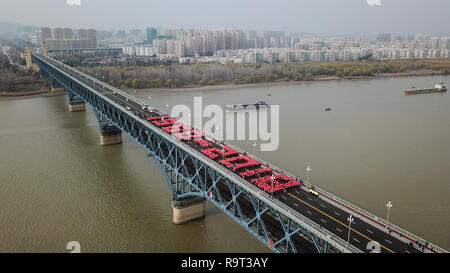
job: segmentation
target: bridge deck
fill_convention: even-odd
[[[146,123],[161,134],[169,136],[199,154],[214,167],[228,173],[233,172],[234,178],[261,194],[261,190],[266,193],[264,198],[268,198],[274,205],[292,212],[295,216],[308,222],[316,228],[323,231],[335,239],[339,239],[341,243],[347,241],[349,228],[347,219],[351,214],[355,219],[351,226],[349,250],[353,251],[370,252],[367,248],[369,242],[374,241],[379,243],[381,252],[447,252],[402,229],[387,223],[378,217],[363,210],[319,188],[314,188],[311,184],[304,180],[289,174],[274,166],[227,143],[219,143],[194,128],[188,128],[161,111],[148,109],[143,102],[127,94],[96,79],[63,64],[49,57],[37,54],[36,56],[70,75],[108,98],[115,103],[122,106],[130,115]],[[316,196],[309,193],[311,188],[320,194]]]

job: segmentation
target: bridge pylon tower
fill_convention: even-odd
[[[31,52],[29,40],[28,42],[27,40],[26,51],[27,49],[26,54],[26,70],[27,72],[33,69],[32,55]]]
[[[42,43],[43,53],[45,55],[47,55],[47,51],[45,39]]]

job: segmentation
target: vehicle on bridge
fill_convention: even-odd
[[[319,193],[313,188],[312,187],[309,191],[309,193],[315,196],[315,197],[319,197]]]

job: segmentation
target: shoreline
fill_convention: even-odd
[[[448,76],[439,71],[425,70],[416,71],[397,73],[389,73],[381,74],[374,76],[366,76],[344,77],[340,78],[336,76],[325,76],[314,78],[311,80],[293,81],[295,80],[286,81],[264,82],[258,83],[240,84],[226,83],[218,85],[200,86],[201,85],[188,86],[177,88],[146,88],[138,89],[128,88],[122,89],[127,91],[136,90],[136,92],[145,91],[155,91],[159,92],[170,91],[178,92],[191,91],[211,91],[220,90],[237,89],[248,88],[267,87],[289,85],[294,85],[306,83],[310,83],[326,81],[343,81],[362,80],[366,80],[388,78],[404,78],[428,76]]]
[[[364,80],[368,80],[380,78],[405,78],[427,76],[448,76],[439,71],[427,70],[420,70],[418,71],[414,71],[398,73],[391,73],[381,74],[374,76],[366,76],[344,77],[340,78],[336,76],[320,76],[311,80],[293,81],[295,80],[286,81],[264,82],[259,83],[241,84],[226,83],[218,85],[201,86],[199,85],[188,86],[177,88],[150,88],[134,89],[138,92],[145,91],[152,91],[163,92],[172,91],[177,92],[192,91],[196,92],[235,89],[250,88],[267,87],[289,85],[294,85],[326,81],[341,81]],[[0,92],[0,101],[5,101],[36,98],[41,97],[51,97],[63,95],[65,94],[64,90],[56,87],[54,93],[49,90],[42,90],[30,92],[20,92],[14,93]],[[125,88],[121,90],[129,91],[134,90],[133,88]]]
[[[13,93],[1,92],[0,95],[0,101],[5,101],[18,100],[35,98],[46,97],[51,97],[64,95],[65,93],[64,89],[56,88],[55,89],[53,93],[51,90],[42,90],[30,92],[24,92],[26,93],[21,92]]]

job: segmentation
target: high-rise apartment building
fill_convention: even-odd
[[[391,42],[391,34],[385,33],[381,33],[383,34],[379,34],[376,39],[378,41],[376,42],[389,43]]]
[[[54,31],[54,38],[57,39],[72,39],[73,37],[73,33],[71,28],[55,28]]]
[[[149,43],[154,42],[152,41],[156,39],[158,32],[157,34],[157,29],[152,27],[148,27],[146,30],[146,41]]]
[[[48,39],[51,39],[52,37],[52,32],[51,28],[47,27],[42,27],[41,30],[41,40],[44,41]]]
[[[68,28],[54,28],[54,39],[47,35],[52,30],[49,28],[42,28],[41,31],[42,40],[46,42],[46,48],[49,50],[70,49],[91,48],[97,48],[97,34],[96,30],[92,29],[79,29],[77,32],[77,38],[73,38],[73,33],[72,29]]]

